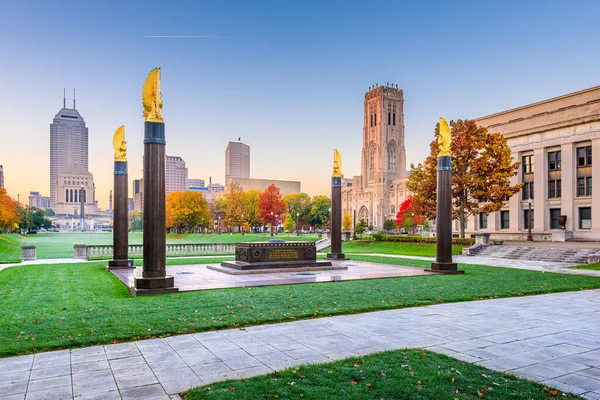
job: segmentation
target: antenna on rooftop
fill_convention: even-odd
[[[76,106],[75,93],[75,89],[73,89],[73,109],[76,110]]]

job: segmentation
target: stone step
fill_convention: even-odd
[[[540,248],[536,247],[501,245],[492,245],[481,247],[471,252],[472,255],[519,260],[547,261],[552,262],[558,262],[578,264],[583,264],[587,263],[588,256],[596,253],[598,250],[583,249]]]

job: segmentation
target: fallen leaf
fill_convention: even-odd
[[[356,381],[353,379],[349,382],[353,385],[357,385],[357,381]]]

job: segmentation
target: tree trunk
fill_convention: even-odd
[[[460,236],[461,238],[465,238],[465,230],[464,226],[465,220],[465,215],[464,211],[465,207],[465,202],[466,202],[464,190],[461,193],[460,204],[461,204],[459,220],[460,222]]]

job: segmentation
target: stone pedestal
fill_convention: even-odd
[[[36,260],[36,246],[32,245],[28,246],[22,246],[22,261],[31,261]]]
[[[437,207],[436,230],[436,261],[431,264],[431,269],[425,269],[428,271],[449,274],[461,274],[465,272],[457,269],[457,264],[452,261],[452,187],[451,180],[452,176],[451,161],[451,156],[438,156],[437,183]]]
[[[490,233],[478,233],[480,234],[475,234],[475,244],[480,244],[485,246],[489,245],[490,241]]]
[[[113,259],[108,262],[108,269],[123,268],[134,268],[133,261],[128,258],[128,207],[127,203],[128,193],[128,181],[127,162],[123,161],[115,161],[114,166],[114,217],[113,240]]]
[[[554,231],[552,233],[552,241],[555,242],[562,242],[571,241],[573,238],[573,232],[565,229],[560,229],[562,230]]]
[[[178,292],[178,289],[174,287],[174,277],[166,275],[166,192],[165,149],[166,145],[165,136],[165,127],[163,123],[151,122],[146,122],[144,140],[144,196],[143,219],[144,226],[143,231],[143,268],[142,277],[134,277],[134,285],[130,292],[137,296]]]
[[[341,238],[342,224],[341,195],[341,177],[332,177],[331,218],[331,252],[327,254],[327,259],[347,259],[342,251],[342,242]]]

